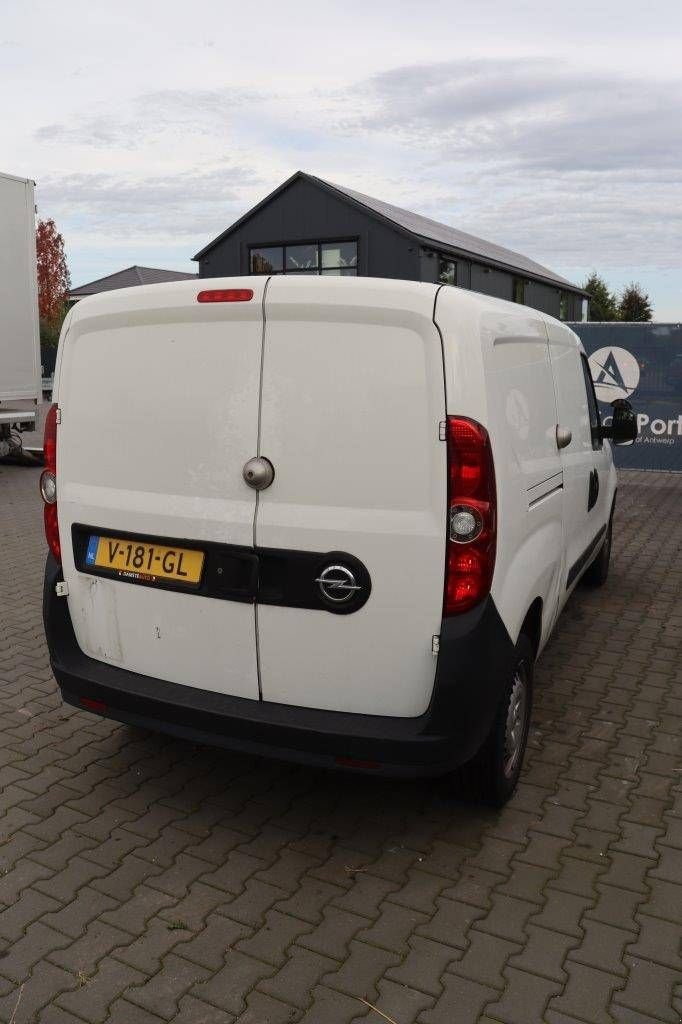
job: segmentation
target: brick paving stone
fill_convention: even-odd
[[[124,995],[132,985],[141,983],[146,979],[143,974],[114,959],[106,958],[101,962],[95,975],[76,989],[57,998],[57,1005],[77,1015],[90,1024],[101,1024],[106,1020],[108,1008],[119,995]]]
[[[128,998],[117,998],[110,1006],[107,1013],[106,1024],[160,1024],[161,1018],[155,1014],[149,1012],[129,1001]]]
[[[438,901],[438,909],[432,920],[418,927],[416,934],[435,941],[464,950],[468,947],[469,941],[468,935],[472,925],[476,921],[485,917],[485,911],[467,904],[449,899],[442,898]]]
[[[403,1022],[416,1021],[421,1013],[432,1007],[435,1002],[434,998],[417,989],[407,987],[384,978],[378,984],[379,991],[374,1004],[381,1012],[393,1020]],[[371,1012],[361,1019],[371,1024],[375,1021],[379,1024],[384,1019],[374,1012]]]
[[[272,966],[232,949],[227,953],[224,966],[207,980],[194,986],[190,993],[200,999],[210,1003],[235,1015],[239,1014],[246,1006],[246,997],[259,982],[276,972]]]
[[[345,959],[350,941],[366,926],[366,919],[334,907],[329,907],[324,911],[323,922],[312,931],[303,935],[297,940],[297,944],[327,956],[340,960]]]
[[[665,881],[678,882],[682,880],[682,850],[677,849],[659,844],[659,857],[658,864],[651,871],[651,878],[658,878]]]
[[[320,981],[324,986],[375,1002],[378,991],[376,987],[379,980],[389,968],[395,966],[400,960],[398,955],[354,939],[349,945],[348,956],[338,970],[324,976]]]
[[[298,918],[316,924],[322,920],[324,908],[335,898],[344,894],[344,889],[315,878],[303,878],[297,892],[291,896],[276,903],[275,908],[285,913],[289,913]]]
[[[502,971],[511,957],[523,948],[520,944],[492,935],[485,934],[473,929],[469,932],[470,944],[464,956],[451,962],[447,968],[451,972],[490,987],[502,989],[506,984]]]
[[[180,998],[189,992],[190,988],[210,977],[209,971],[179,956],[170,953],[164,957],[160,970],[143,985],[129,988],[126,994],[126,999],[165,1020],[171,1020],[176,1014]]]
[[[39,881],[53,876],[53,871],[28,859],[22,859],[3,874],[2,879],[1,895],[2,901],[6,906],[12,905],[26,888],[33,887]]]
[[[549,881],[555,877],[555,873],[553,869],[512,861],[512,872],[505,882],[496,886],[496,892],[501,895],[505,895],[532,902],[542,906],[544,902],[544,890]]]
[[[177,1013],[172,1020],[172,1024],[234,1024],[235,1019],[234,1015],[206,1003],[192,995],[185,995],[180,998]]]
[[[499,996],[498,990],[448,973],[443,980],[443,992],[431,1008],[421,1013],[418,1019],[420,1024],[451,1024],[455,1021],[459,1024],[475,1024],[485,1006],[497,1000]],[[528,1017],[524,1023],[528,1024]]]
[[[244,889],[237,897],[225,902],[224,907],[220,910],[234,919],[250,926],[255,929],[261,926],[265,919],[266,912],[283,899],[286,894],[284,890],[257,879],[247,881]]]
[[[619,928],[628,930],[636,933],[639,929],[635,919],[636,908],[647,898],[642,894],[611,886],[598,884],[597,886],[598,894],[596,902],[584,912],[583,922],[592,919]]]
[[[529,923],[533,924],[568,935],[582,938],[583,930],[580,925],[583,913],[593,902],[590,898],[547,888],[547,900],[541,912],[529,919]]]
[[[210,970],[217,971],[224,965],[225,958],[238,942],[251,936],[250,927],[214,913],[208,916],[205,927],[192,936],[185,931],[179,937],[180,944],[175,948],[178,954]]]
[[[311,994],[323,976],[338,968],[338,962],[331,958],[294,945],[290,950],[288,959],[284,966],[257,984],[259,989],[293,1006],[304,1009],[310,1005],[312,998]]]
[[[626,945],[632,942],[633,937],[630,931],[597,921],[584,918],[582,924],[585,934],[581,943],[570,951],[567,959],[616,975],[626,976],[627,973],[623,965],[623,956]]]
[[[403,893],[405,886],[401,889],[398,883],[390,881],[372,875],[360,874],[355,877],[353,886],[332,901],[334,906],[375,920],[381,913],[381,903],[387,897]],[[403,900],[396,900],[391,900],[403,905]]]
[[[526,939],[526,925],[529,918],[537,913],[538,908],[535,903],[500,894],[494,894],[492,910],[486,917],[477,922],[475,926],[476,930],[484,931],[510,941],[523,944]]]
[[[165,896],[166,902],[162,904],[158,916],[169,924],[176,925],[179,921],[193,932],[198,933],[205,924],[208,916],[216,910],[224,908],[229,901],[229,897],[221,891],[198,881],[191,885],[186,895],[178,901]]]
[[[149,882],[156,875],[161,874],[162,870],[159,866],[150,864],[137,857],[132,853],[124,857],[120,865],[114,870],[95,878],[91,884],[93,888],[122,902],[130,899],[135,889],[143,882]]]
[[[276,966],[280,966],[286,961],[289,948],[298,937],[313,930],[313,926],[309,923],[299,920],[275,910],[267,913],[261,927],[246,938],[239,941],[236,948],[241,951]],[[227,913],[228,907],[222,913]]]
[[[72,974],[46,961],[41,961],[22,985],[17,986],[10,994],[0,998],[0,1020],[10,1021],[14,1024],[26,1024],[36,1019],[39,1013],[58,996],[77,986],[78,981]]]
[[[448,899],[470,904],[471,906],[489,910],[492,905],[492,892],[504,881],[506,876],[467,863],[462,866],[461,875],[455,883],[442,891],[440,895]]]
[[[84,858],[111,869],[117,867],[128,853],[137,851],[137,856],[147,859],[153,859],[146,856],[147,850],[141,849],[147,841],[143,838],[122,828],[116,828],[107,839],[85,850],[83,854]]]
[[[562,994],[553,999],[550,1005],[550,1009],[588,1021],[592,1024],[610,1024],[609,1004],[615,991],[623,987],[623,979],[618,976],[590,967],[567,961],[565,966],[569,976],[569,981]]]
[[[235,1024],[294,1024],[295,1020],[299,1017],[299,1013],[292,1007],[258,991],[254,991],[248,995],[246,1008],[235,1020]],[[196,1024],[193,1020],[187,1024]]]
[[[193,858],[197,865],[203,865],[203,872],[199,872],[195,877],[201,876],[202,882],[221,890],[230,895],[237,895],[243,891],[246,883],[256,872],[265,867],[265,862],[261,859],[244,853],[238,849],[232,850],[218,868],[212,871],[205,861],[201,861],[197,858]]]
[[[312,1006],[299,1020],[298,1024],[319,1024],[323,1021],[327,1024],[353,1024],[360,1010],[363,1019],[368,1010],[355,998],[319,985],[312,993]]]
[[[4,949],[0,958],[0,975],[18,984],[24,981],[35,966],[40,961],[48,954],[69,944],[68,937],[37,920],[29,927],[20,939]]]
[[[169,927],[168,922],[159,918],[154,918],[147,922],[144,933],[131,941],[131,936],[126,936],[125,942],[120,942],[112,954],[115,958],[148,975],[154,974],[161,969],[162,963],[168,952],[181,942],[186,942],[191,935],[188,929],[183,927]]]
[[[145,875],[148,885],[179,899],[185,896],[194,881],[203,877],[209,865],[204,861],[182,853],[176,856],[171,866],[161,873],[157,874],[158,866],[150,863],[146,867],[155,869],[154,874]]]
[[[387,902],[382,905],[380,916],[370,927],[366,927],[366,921],[362,930],[357,933],[357,938],[365,942],[395,953],[403,954],[406,950],[408,938],[414,933],[418,926],[428,921],[427,914]]]
[[[651,878],[647,881],[650,888],[649,898],[642,905],[647,915],[679,923],[680,913],[679,909],[682,905],[682,878],[678,884]],[[632,916],[634,921],[634,911]]]
[[[559,982],[563,984],[568,980],[564,965],[568,953],[580,943],[575,937],[530,924],[528,928],[528,942],[518,954],[509,958],[509,966],[521,970],[537,974],[547,979]]]
[[[527,972],[509,967],[505,972],[507,984],[499,1000],[485,1007],[487,1014],[508,1024],[528,1024],[528,1021],[542,1021],[549,1000],[562,988],[560,984]]]
[[[82,972],[89,975],[94,973],[97,963],[117,947],[128,944],[131,939],[130,935],[99,920],[94,920],[88,926],[84,934],[78,939],[67,947],[53,951],[48,958],[53,962],[75,974]]]
[[[442,976],[451,964],[456,964],[462,955],[461,950],[415,935],[409,939],[409,950],[401,962],[386,971],[386,978],[406,987],[416,989],[438,998],[443,990]],[[472,948],[475,941],[500,943],[503,941],[482,936],[472,936]],[[472,959],[471,970],[475,969],[477,961]]]
[[[678,971],[638,958],[625,956],[624,963],[628,971],[627,983],[615,996],[614,1004],[619,1004],[631,1010],[648,1014],[661,1021],[679,1022],[679,1015],[672,1007],[673,988],[679,981],[680,975]]]
[[[16,941],[22,936],[28,926],[39,919],[48,924],[46,917],[52,911],[58,910],[60,906],[59,902],[29,887],[24,889],[16,901],[10,906],[0,910],[0,937],[7,940]],[[0,882],[0,893],[3,887]]]
[[[96,892],[95,896],[109,900],[112,905],[112,909],[105,909],[101,916],[102,920],[111,925],[124,929],[134,935],[139,935],[144,932],[147,922],[162,910],[171,906],[176,906],[176,901],[169,895],[150,888],[144,884],[140,884],[131,895],[126,896],[127,889],[123,889],[124,895],[121,903],[109,895]],[[86,905],[90,904],[86,897]]]
[[[387,901],[432,915],[436,909],[436,900],[451,883],[449,878],[411,869],[408,873],[408,878],[405,884],[386,895]],[[348,910],[354,907],[344,904],[343,897],[334,900],[335,905],[342,905]],[[368,902],[366,909],[368,916],[375,916],[373,907]],[[352,890],[348,893],[349,899],[353,899]],[[384,882],[383,885],[392,885],[393,883]],[[368,910],[373,910],[371,915]],[[375,882],[380,883],[376,878]],[[364,912],[358,910],[354,912]]]
[[[673,922],[650,916],[646,913],[642,912],[636,915],[636,921],[640,929],[637,941],[628,948],[628,955],[632,957],[651,961],[678,970],[682,980],[682,958],[681,954],[682,928],[679,921]],[[673,913],[682,914],[682,904],[671,908]],[[645,904],[643,910],[647,909]]]

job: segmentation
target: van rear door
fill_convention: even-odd
[[[200,282],[192,281],[108,293],[77,307],[63,347],[58,399],[61,414],[57,456],[59,524],[70,612],[79,646],[89,656],[143,674],[212,691],[258,699],[253,575],[256,567],[252,550],[256,493],[243,482],[242,465],[256,453],[262,340],[262,301],[265,279],[247,282],[254,293],[250,301],[197,302]],[[154,574],[155,561],[178,566],[178,550],[208,550],[200,589],[183,582],[146,582],[96,568],[97,537],[113,552],[131,545],[132,569]],[[244,287],[244,280],[210,282],[211,288]],[[237,545],[234,559],[222,562],[221,545]],[[153,544],[152,553],[136,554],[141,542]],[[228,593],[230,579],[244,593]]]
[[[440,632],[445,554],[446,450],[439,438],[439,423],[446,418],[441,340],[433,321],[435,287],[397,281],[285,276],[270,279],[266,295],[260,443],[259,454],[273,462],[274,483],[259,494],[255,538],[262,568],[257,617],[262,699],[283,704],[378,715],[416,717],[428,707],[435,675],[432,637]]]

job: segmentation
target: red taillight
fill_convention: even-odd
[[[197,302],[204,303],[237,302],[250,301],[253,297],[253,290],[245,288],[241,289],[236,289],[223,289],[203,290],[197,294]]]
[[[45,468],[41,476],[41,490],[44,502],[44,522],[46,539],[50,550],[57,562],[61,563],[61,550],[58,523],[56,494],[55,490],[55,499],[49,503],[45,499],[45,493],[52,493],[42,485],[44,478],[56,480],[57,467],[56,463],[57,441],[57,404],[52,404],[47,414],[45,422],[43,450]]]
[[[495,563],[496,539],[496,493],[493,460],[488,433],[481,425],[472,420],[461,417],[449,417],[447,423],[448,491],[446,579],[444,597],[444,612],[446,616],[466,611],[478,604],[489,592]]]

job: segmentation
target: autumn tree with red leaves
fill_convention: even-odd
[[[55,332],[57,336],[65,314],[67,297],[71,282],[65,255],[63,237],[57,230],[53,219],[38,222],[36,235],[39,318],[41,323],[41,335],[46,335],[45,340],[51,340]]]

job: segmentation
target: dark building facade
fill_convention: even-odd
[[[199,264],[199,277],[235,276],[257,273],[306,273],[348,276],[354,275],[437,282],[462,287],[531,306],[564,320],[583,320],[587,314],[586,292],[527,257],[425,217],[299,171],[193,257]]]

